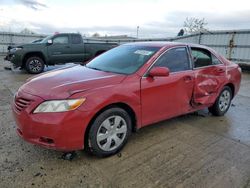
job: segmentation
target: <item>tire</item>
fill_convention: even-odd
[[[124,110],[120,108],[115,107],[107,110],[100,114],[94,121],[90,128],[88,138],[88,151],[89,151],[93,154],[99,157],[106,157],[115,154],[121,150],[123,148],[127,141],[131,133],[131,119],[128,113]],[[114,122],[117,121],[117,123]]]
[[[216,116],[223,116],[228,110],[231,104],[232,96],[232,91],[230,87],[226,86],[222,89],[222,90],[220,94],[213,105],[213,106],[208,108],[210,113],[211,113]]]
[[[38,74],[42,72],[43,72],[45,64],[43,60],[44,59],[40,59],[42,58],[35,56],[31,56],[33,57],[28,58],[25,63],[25,68],[28,73],[33,74]]]

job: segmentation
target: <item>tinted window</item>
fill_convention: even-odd
[[[201,49],[193,48],[191,49],[193,58],[194,66],[195,68],[200,67],[212,65],[212,60],[211,53],[208,51],[204,49]]]
[[[59,37],[55,37],[53,40],[53,43],[58,44],[67,44],[69,41],[68,36],[57,36]]]
[[[71,40],[72,38],[72,44],[78,44],[82,43],[82,39],[80,35],[72,35]]]
[[[186,48],[184,47],[179,47],[181,48],[177,48],[171,49],[169,50],[160,57],[157,61],[154,66],[161,67],[168,67],[171,72],[175,72],[179,71],[188,70],[190,67],[189,60]]]
[[[102,54],[91,61],[86,65],[86,67],[99,70],[124,74],[131,74],[135,72],[151,58],[160,48],[158,47],[141,46],[129,45],[123,45],[118,47],[117,47],[110,50],[103,54]]]

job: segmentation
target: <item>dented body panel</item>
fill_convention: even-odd
[[[212,66],[194,70],[195,79],[194,96],[194,103],[205,105],[203,104],[213,104],[223,86],[227,84],[228,80],[226,76],[226,68],[223,64],[219,66]]]
[[[54,71],[43,74],[30,79],[18,90],[12,106],[14,116],[18,126],[17,131],[20,136],[29,142],[49,148],[70,151],[84,148],[84,141],[88,133],[87,131],[96,115],[111,106],[118,106],[127,110],[133,120],[133,126],[138,129],[156,122],[212,106],[225,85],[229,86],[233,92],[234,97],[239,90],[241,78],[241,70],[238,65],[234,64],[207,47],[190,44],[163,42],[148,42],[146,43],[133,43],[125,45],[158,47],[160,49],[135,72],[131,74],[119,74],[111,72],[90,69],[86,67],[78,66]],[[172,72],[170,71],[168,76],[157,76],[153,77],[148,74],[157,62],[160,56],[167,52],[169,49],[183,47],[191,51],[187,51],[189,67],[184,70]],[[86,97],[86,101],[77,110],[68,112],[34,114],[33,112],[38,105],[45,101],[64,99],[77,99]],[[216,65],[205,66],[196,68],[193,55],[191,54],[192,47],[204,50],[214,55],[218,60]],[[19,100],[27,102],[20,105]]]

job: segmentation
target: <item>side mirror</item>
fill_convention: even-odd
[[[51,40],[50,38],[47,42],[48,46],[49,45],[53,44],[52,38]]]
[[[154,77],[165,77],[169,76],[169,72],[170,72],[168,68],[164,67],[156,67],[152,68],[149,72],[149,76]]]

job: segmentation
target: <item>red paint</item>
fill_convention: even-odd
[[[152,68],[149,72],[149,76],[154,77],[164,77],[169,76],[169,72],[170,72],[168,68],[164,67],[156,67]]]
[[[78,65],[73,67],[52,71],[32,78],[19,89],[16,95],[15,101],[25,99],[25,107],[15,107],[17,102],[13,102],[12,107],[14,116],[18,127],[17,132],[22,138],[29,142],[49,148],[66,151],[76,150],[84,148],[84,142],[85,132],[92,118],[102,109],[111,104],[119,103],[123,103],[129,106],[135,112],[137,123],[136,125],[138,129],[149,124],[211,106],[215,101],[223,87],[228,84],[232,84],[234,88],[234,95],[238,92],[240,84],[241,76],[238,66],[222,57],[212,50],[208,48],[223,64],[200,68],[196,69],[172,73],[166,68],[157,68],[151,69],[151,74],[159,76],[145,76],[149,68],[162,53],[169,48],[177,46],[187,46],[186,44],[170,43],[144,43],[148,45],[160,46],[162,48],[135,73],[130,75],[124,75],[94,70]],[[46,100],[83,98],[82,97],[86,98],[86,102],[77,109],[73,111],[56,113],[42,113],[34,114],[33,111],[39,104]]]

